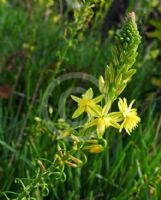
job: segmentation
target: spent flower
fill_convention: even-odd
[[[125,98],[121,99],[120,97],[119,99],[118,106],[121,113],[122,113],[123,117],[123,121],[120,127],[120,132],[124,128],[129,135],[135,127],[137,127],[138,124],[141,120],[137,113],[137,110],[133,108],[132,107],[135,100],[132,101],[129,105],[128,107],[127,100]]]

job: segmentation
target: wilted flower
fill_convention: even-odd
[[[132,131],[138,124],[141,120],[137,113],[137,110],[133,108],[132,107],[132,106],[134,102],[134,100],[133,100],[128,107],[127,102],[127,101],[124,97],[123,99],[119,98],[118,106],[120,111],[122,114],[124,119],[120,127],[120,132],[124,128],[129,135]]]

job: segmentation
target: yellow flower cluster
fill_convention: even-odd
[[[90,89],[85,92],[82,96],[82,98],[79,98],[75,96],[71,96],[73,100],[77,102],[78,106],[72,117],[72,118],[76,118],[80,116],[83,112],[87,113],[89,119],[86,124],[85,127],[87,129],[91,127],[96,126],[98,138],[102,138],[103,135],[106,129],[107,128],[111,126],[117,129],[119,129],[120,133],[124,128],[129,135],[136,126],[137,126],[140,121],[140,118],[137,113],[137,110],[132,108],[132,106],[134,102],[134,100],[130,103],[129,107],[125,98],[121,99],[122,98],[119,98],[118,105],[119,111],[117,112],[109,112],[111,107],[111,103],[112,102],[108,101],[104,104],[106,105],[102,107],[101,106],[97,104],[103,100],[103,95],[101,95],[95,98],[93,98],[93,91],[91,87]]]

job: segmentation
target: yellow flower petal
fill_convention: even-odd
[[[86,109],[86,111],[89,116],[89,117],[93,117],[97,116],[97,111],[96,113],[94,109],[92,109],[89,105]]]
[[[73,95],[71,95],[71,98],[78,103],[81,101],[81,98],[79,98]]]
[[[92,100],[96,103],[100,103],[98,102],[102,101],[103,97],[103,95],[101,95],[97,97]]]
[[[75,111],[72,116],[73,119],[78,117],[85,111],[82,107],[78,107]]]
[[[92,99],[93,97],[93,92],[92,88],[89,89],[81,96],[88,99]]]
[[[119,122],[123,120],[123,116],[121,112],[112,112],[108,114],[108,117],[110,117],[114,120],[118,122]]]
[[[120,125],[116,122],[114,120],[110,120],[110,125],[115,128],[118,129],[120,128]]]
[[[102,114],[105,115],[109,112],[109,110],[111,107],[111,101],[108,101],[103,108]]]
[[[127,102],[125,98],[122,100],[120,97],[119,99],[118,106],[120,111],[123,112],[128,109]]]
[[[91,107],[95,112],[97,114],[97,118],[98,117],[102,115],[102,107],[96,104],[92,107]]]
[[[85,127],[86,129],[96,125],[98,120],[99,119],[94,119],[86,123]]]
[[[129,109],[131,109],[133,104],[134,104],[135,100],[132,100],[132,101],[129,106]]]
[[[103,118],[99,118],[97,122],[97,130],[98,138],[102,138],[103,135],[105,131],[106,127],[105,119]]]

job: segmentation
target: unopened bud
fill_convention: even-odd
[[[79,159],[71,155],[69,155],[69,158],[73,161],[78,164],[78,165],[82,163],[83,162]]]
[[[53,109],[50,105],[49,109],[49,113],[52,117],[53,111]]]
[[[46,171],[45,167],[41,161],[42,160],[38,160],[37,162],[39,166],[41,171],[44,172]]]
[[[77,165],[71,162],[67,161],[65,161],[65,163],[74,168],[78,167],[77,166]]]
[[[98,80],[99,86],[100,93],[101,92],[105,91],[104,90],[105,82],[103,76],[100,76]]]
[[[66,131],[61,132],[60,136],[57,138],[61,139],[65,138],[70,135],[70,131],[68,130],[64,130]]]
[[[102,145],[98,144],[96,145],[92,145],[88,147],[88,151],[91,153],[99,153],[103,151],[104,149]]]
[[[34,118],[36,122],[41,122],[43,120],[41,118],[37,117]]]
[[[130,18],[132,22],[135,23],[135,19],[136,21],[135,17],[135,13],[133,12],[129,12],[127,16],[129,17],[129,20]]]

